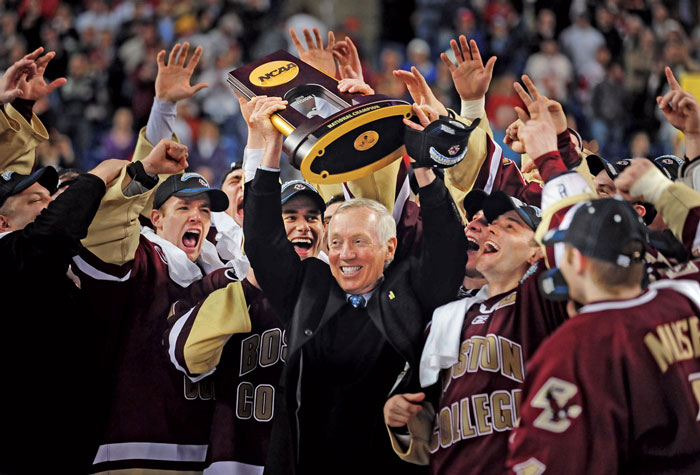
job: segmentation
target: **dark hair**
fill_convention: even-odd
[[[326,207],[328,207],[333,204],[337,203],[341,203],[346,201],[344,195],[340,194],[331,197],[326,203]]]

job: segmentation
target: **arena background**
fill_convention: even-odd
[[[33,107],[52,136],[36,150],[40,164],[88,170],[104,158],[129,158],[139,128],[145,125],[153,99],[157,52],[184,40],[205,50],[194,80],[210,83],[208,88],[178,105],[177,135],[190,149],[190,167],[217,182],[228,163],[241,157],[247,134],[236,98],[226,80],[227,71],[282,48],[296,54],[287,30],[318,27],[325,39],[329,27],[339,40],[348,34],[359,47],[365,78],[376,91],[396,97],[408,97],[404,85],[392,75],[392,70],[416,65],[445,104],[460,108],[449,72],[438,55],[449,48],[449,40],[463,34],[477,42],[483,57],[499,56],[485,107],[497,139],[501,141],[506,126],[516,117],[512,106],[520,103],[511,85],[523,72],[529,74],[543,93],[563,103],[572,124],[590,143],[588,147],[609,158],[679,153],[679,138],[657,110],[655,97],[666,90],[663,68],[667,64],[690,90],[700,90],[695,72],[700,71],[699,1],[616,0],[592,2],[482,0],[464,1],[432,0],[229,0],[108,1],[0,0],[0,71],[39,46],[57,53],[46,71],[47,78],[67,77],[69,82]],[[517,160],[517,155],[504,146],[505,155]],[[286,179],[295,173],[285,170]]]

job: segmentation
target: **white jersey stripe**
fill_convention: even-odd
[[[262,475],[264,468],[263,466],[252,465],[233,461],[226,461],[222,462],[217,462],[213,463],[203,471],[204,475]]]
[[[84,273],[96,280],[122,282],[129,280],[131,273],[131,269],[124,276],[120,277],[108,274],[94,267],[85,261],[82,257],[78,256],[74,256],[73,260],[77,267]]]
[[[191,309],[176,321],[168,336],[168,352],[171,361],[175,368],[185,374],[191,381],[195,383],[214,373],[215,368],[208,372],[200,375],[194,376],[190,375],[188,371],[183,367],[177,359],[175,353],[177,340],[184,326],[194,309]]]
[[[488,141],[489,139],[494,146],[494,150],[490,157],[491,163],[490,161],[489,176],[487,182],[484,188],[484,191],[489,194],[493,191],[494,182],[498,172],[501,162],[503,154],[502,148],[494,141],[487,135]]]
[[[131,442],[127,443],[117,443],[100,445],[93,463],[97,464],[110,461],[129,460],[152,460],[186,462],[205,462],[207,450],[207,445],[189,445],[143,442]]]
[[[400,223],[402,213],[406,202],[410,196],[410,188],[409,177],[408,174],[405,178],[394,204],[393,216],[396,223]]]

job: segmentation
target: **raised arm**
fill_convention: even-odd
[[[177,141],[173,131],[176,115],[177,102],[191,97],[199,91],[207,87],[206,83],[199,83],[191,85],[191,80],[202,53],[202,47],[197,47],[188,59],[190,45],[185,41],[181,46],[180,42],[174,46],[169,55],[167,65],[165,61],[166,51],[162,49],[156,56],[158,71],[155,82],[155,98],[146,127],[140,131],[136,147],[133,156],[133,161],[140,161],[150,153],[154,145],[164,139],[171,139]]]
[[[265,148],[260,167],[257,171],[254,179],[246,185],[245,193],[244,246],[257,280],[279,316],[285,320],[291,313],[301,270],[301,262],[287,238],[282,219],[282,211],[280,199],[279,167],[282,148],[283,137],[272,124],[270,117],[273,113],[286,107],[287,102],[275,97],[267,97],[257,99],[250,117],[250,127],[259,130],[265,141]]]
[[[694,189],[700,191],[700,147],[700,105],[695,97],[690,93],[682,89],[670,68],[666,67],[665,72],[670,88],[669,92],[662,97],[657,97],[657,103],[669,123],[684,134],[686,163],[682,168],[680,173],[682,182]]]
[[[48,133],[38,117],[32,113],[32,109],[35,102],[49,94],[65,83],[66,78],[59,78],[47,84],[44,78],[45,69],[56,53],[52,52],[42,56],[43,48],[38,49],[22,58],[7,70],[0,81],[0,169],[9,169],[25,174],[31,173],[35,163],[35,147],[48,138]]]
[[[133,163],[128,167],[123,169],[117,179],[109,186],[95,218],[83,243],[86,248],[103,262],[120,265],[133,259],[138,245],[140,232],[139,215],[146,205],[157,182],[152,182],[143,174],[168,176],[183,171],[187,166],[187,147],[163,138],[141,162]]]
[[[615,179],[615,184],[619,192],[629,201],[638,200],[652,203],[664,219],[674,234],[694,256],[700,255],[700,234],[698,226],[700,222],[700,193],[680,182],[673,182],[664,176],[651,161],[644,159],[636,159]]]

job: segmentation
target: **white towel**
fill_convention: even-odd
[[[142,235],[161,248],[168,264],[168,270],[170,278],[180,286],[185,287],[202,278],[203,274],[198,265],[194,262],[190,260],[186,253],[170,242],[157,235],[151,228],[143,226],[141,230]],[[201,253],[197,261],[202,267],[207,275],[208,274],[220,268],[229,267],[234,268],[237,272],[232,262],[228,265],[223,263],[219,257],[215,247],[211,242],[205,240],[202,246]],[[241,276],[237,275],[240,279],[246,276]]]
[[[458,361],[461,333],[466,313],[472,305],[482,303],[488,297],[488,286],[483,286],[475,296],[462,299],[449,303],[438,308],[434,311],[429,335],[425,343],[420,362],[419,371],[421,387],[427,387],[437,382],[441,370],[452,367]]]

